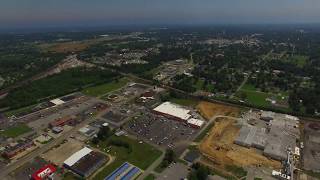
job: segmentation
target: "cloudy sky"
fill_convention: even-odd
[[[217,24],[268,23],[320,23],[320,0],[0,0],[0,27],[6,27],[59,26],[88,26],[111,25],[152,24]]]

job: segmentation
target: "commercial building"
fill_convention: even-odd
[[[62,100],[57,98],[58,99],[54,99],[49,102],[56,106],[59,105],[66,103]]]
[[[203,126],[204,122],[204,121],[198,119],[192,118],[191,118],[187,120],[187,122],[191,127],[196,128],[201,128]]]
[[[157,114],[162,115],[175,120],[182,121],[186,121],[192,116],[188,113],[190,113],[190,110],[184,108],[178,105],[169,102],[165,102],[163,103],[152,110]]]
[[[49,123],[50,128],[56,127],[60,127],[68,124],[71,125],[75,123],[75,116],[68,116],[61,118]]]
[[[55,166],[51,164],[47,165],[43,167],[38,170],[33,174],[32,175],[32,180],[40,180],[47,179],[53,175],[56,171],[57,170]]]
[[[92,151],[92,150],[86,147],[84,147],[84,148],[80,150],[72,155],[66,160],[64,162],[64,167],[68,168],[69,169],[75,173],[83,177],[87,177],[89,176],[95,171],[103,165],[107,160],[107,158],[101,153]]]
[[[92,137],[98,133],[99,129],[97,128],[92,127],[88,125],[80,129],[79,130],[80,133],[83,134],[88,137]]]
[[[10,159],[12,158],[21,152],[22,152],[31,147],[35,145],[34,144],[33,140],[27,139],[25,139],[17,143],[11,144],[5,148],[4,152],[2,154],[3,157]]]
[[[264,155],[273,159],[281,161],[287,160],[287,151],[289,150],[294,151],[297,146],[296,141],[300,135],[298,118],[291,116],[281,114],[277,114],[272,112],[266,112],[261,115],[260,119],[264,121],[268,121],[266,127],[258,127],[248,124],[241,127],[238,137],[235,139],[234,143],[248,148],[253,147],[262,150]]]

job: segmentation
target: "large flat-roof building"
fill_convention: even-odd
[[[126,162],[123,164],[106,177],[105,176],[104,180],[117,180],[115,179],[124,180],[132,180],[136,179],[139,175],[140,173],[141,175],[141,170],[135,166]]]
[[[238,137],[235,139],[234,143],[248,148],[253,147],[262,150],[264,155],[276,160],[282,161],[287,159],[287,152],[289,149],[293,150],[297,147],[296,140],[300,137],[299,126],[299,122],[297,117],[280,114],[278,114],[271,112],[264,113],[264,117],[271,117],[268,119],[260,119],[264,121],[268,121],[267,127],[258,127],[248,124],[241,127]]]
[[[183,107],[176,104],[174,104],[170,102],[165,102],[153,109],[153,110],[155,113],[161,115],[166,116],[169,118],[171,118],[180,121],[187,121],[190,117],[191,119],[190,110],[183,108]]]
[[[75,173],[83,177],[87,177],[91,175],[91,174],[103,165],[107,160],[107,158],[101,153],[93,151],[90,149],[86,147],[83,148],[72,155],[66,160],[64,162],[64,167],[65,167],[69,169]]]

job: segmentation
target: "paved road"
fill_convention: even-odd
[[[8,179],[8,174],[15,170],[22,165],[32,160],[36,157],[49,150],[55,146],[61,143],[66,139],[76,132],[85,125],[88,124],[96,119],[97,118],[91,118],[83,121],[79,124],[69,131],[63,134],[59,137],[55,139],[47,144],[33,151],[25,156],[14,162],[10,164],[0,171],[0,179]],[[105,112],[101,112],[99,115],[103,114]]]

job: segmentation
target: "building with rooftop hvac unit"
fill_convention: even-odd
[[[38,170],[33,174],[32,175],[32,180],[38,180],[49,179],[53,179],[52,176],[56,171],[56,167],[54,165],[50,164],[48,165],[47,165],[43,167]]]
[[[83,177],[87,177],[89,176],[103,165],[107,160],[107,158],[101,153],[92,151],[92,150],[86,147],[84,147],[84,148],[78,151],[65,160],[63,166],[66,168]]]
[[[188,113],[190,113],[190,110],[184,108],[178,105],[169,102],[165,102],[153,109],[154,113],[165,116],[172,119],[180,121],[186,121],[192,116]]]

